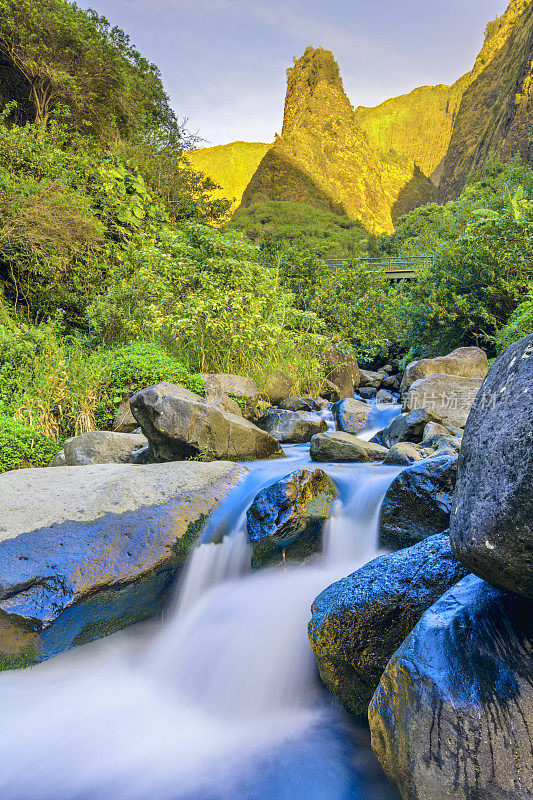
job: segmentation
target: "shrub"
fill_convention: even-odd
[[[500,353],[516,341],[532,333],[533,333],[533,286],[529,292],[527,299],[522,303],[518,307],[510,317],[508,322],[497,334],[495,338],[496,351]]]
[[[163,346],[155,342],[135,341],[113,349],[100,351],[95,357],[99,365],[98,372],[101,377],[98,386],[98,403],[95,410],[95,419],[98,427],[107,427],[113,419],[117,407],[125,397],[145,387],[164,381],[180,385],[196,393],[203,394],[203,381],[199,375],[191,375],[183,365],[169,354]]]
[[[6,416],[0,416],[0,472],[30,467],[41,467],[46,466],[61,448],[60,444],[41,431],[24,425]]]

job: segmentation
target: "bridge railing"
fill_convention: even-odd
[[[432,266],[434,262],[434,257],[429,255],[425,256],[401,257],[384,257],[372,258],[368,257],[349,259],[325,259],[326,264],[333,269],[341,268],[346,265],[355,262],[365,265],[369,271],[384,271],[391,274],[409,273],[412,278],[421,267]]]

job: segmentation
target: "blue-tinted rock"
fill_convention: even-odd
[[[366,403],[356,399],[347,398],[333,405],[332,410],[339,430],[347,433],[356,434],[362,431],[366,426],[368,418],[373,408]]]
[[[391,484],[385,495],[380,513],[379,528],[379,537],[381,545],[393,549],[397,549],[410,546],[430,536],[440,533],[449,528],[453,494],[455,485],[457,466],[457,456],[444,455],[414,464],[399,474]]]
[[[206,519],[246,472],[241,466],[225,463],[186,463],[177,464],[129,465],[105,465],[24,470],[6,473],[0,476],[0,662],[30,648],[37,661],[135,622],[161,610],[175,578]]]
[[[319,666],[320,674],[325,684],[349,712],[359,717],[366,716],[368,705],[390,658],[424,613],[438,598],[465,575],[466,571],[452,554],[448,536],[442,534],[430,538],[412,547],[393,554],[378,557],[356,572],[332,585],[318,596],[312,606],[312,619],[309,626],[309,638]]]
[[[283,560],[300,561],[321,550],[322,544],[322,531],[325,520],[329,518],[332,504],[337,495],[335,484],[320,468],[310,472],[304,469],[293,473],[263,490],[256,497],[247,514],[247,526],[249,538],[253,549],[253,566],[258,567],[278,563]]]
[[[369,711],[373,748],[388,776],[399,789],[404,800],[530,800],[533,796],[532,742],[533,720],[533,618],[531,602],[491,586],[471,574],[451,589],[429,609],[390,661],[373,698]]]
[[[533,599],[533,334],[514,344],[492,365],[467,422],[459,459],[457,486],[450,529],[452,546],[458,558],[474,573],[496,585]]]

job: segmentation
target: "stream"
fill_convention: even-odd
[[[351,722],[318,682],[316,664],[306,636],[311,604],[317,594],[334,581],[349,574],[377,555],[377,528],[380,505],[387,488],[401,468],[373,464],[317,465],[309,459],[309,445],[290,445],[283,460],[247,463],[249,474],[229,496],[204,530],[202,542],[193,552],[176,593],[174,605],[163,620],[133,628],[52,659],[28,671],[0,673],[0,800],[396,800],[397,796],[384,777],[370,749],[368,730]],[[246,511],[259,490],[295,470],[320,466],[333,478],[339,491],[333,514],[325,528],[323,554],[306,565],[250,572],[250,550],[246,535]],[[399,406],[374,406],[362,438],[369,439],[399,413]],[[333,418],[324,411],[330,428],[334,428]]]

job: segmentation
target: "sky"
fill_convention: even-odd
[[[143,55],[158,65],[173,107],[179,118],[188,120],[187,128],[202,137],[205,146],[239,140],[272,142],[276,132],[281,133],[287,69],[309,44],[332,50],[340,67],[346,91],[353,105],[376,105],[390,97],[402,94],[424,84],[452,83],[471,68],[483,41],[485,25],[506,9],[508,0],[321,0],[269,0],[263,3],[246,0],[90,0],[90,6],[127,32]]]

